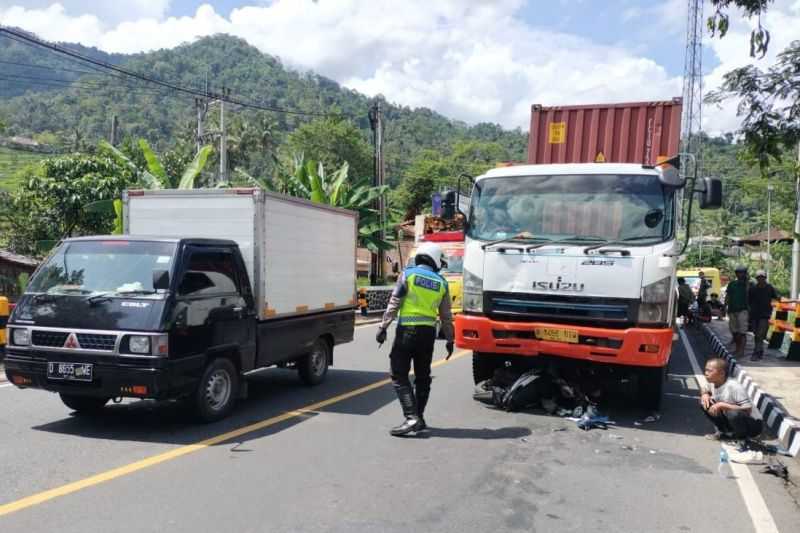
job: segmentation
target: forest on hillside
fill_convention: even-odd
[[[65,45],[90,57],[181,86],[216,94],[228,89],[236,99],[279,111],[232,105],[225,109],[229,170],[232,185],[258,184],[285,192],[312,195],[311,184],[319,184],[317,195],[363,211],[365,235],[375,235],[374,221],[365,199],[386,194],[390,208],[390,223],[395,224],[429,208],[431,193],[454,185],[459,173],[477,175],[501,161],[524,160],[528,134],[486,123],[471,126],[426,109],[413,109],[359,94],[315,73],[295,71],[237,38],[219,34],[171,49],[136,55],[112,55],[72,44]],[[96,213],[74,218],[64,227],[63,212],[72,213],[86,203],[113,198],[122,187],[158,182],[176,185],[189,170],[195,169],[192,186],[209,186],[218,183],[219,109],[209,106],[204,123],[208,148],[198,167],[196,138],[197,112],[195,97],[126,78],[17,40],[1,39],[0,62],[4,67],[0,82],[0,137],[29,137],[61,153],[52,157],[32,156],[5,147],[0,153],[0,190],[17,191],[0,199],[1,246],[25,253],[37,253],[37,242],[50,242],[64,231],[111,231],[111,220]],[[703,175],[721,178],[726,192],[723,210],[694,212],[693,236],[729,238],[767,230],[767,203],[771,205],[772,228],[791,230],[795,208],[792,154],[765,174],[750,151],[731,135],[703,139]],[[369,109],[380,100],[383,110],[387,188],[370,191],[373,163]],[[702,263],[730,269],[734,263],[751,259],[729,255],[729,239],[707,247]],[[774,246],[776,283],[780,288],[788,283],[788,252],[785,246]],[[117,146],[112,152],[101,144],[109,135],[113,116],[118,120]],[[54,206],[58,194],[75,196],[73,204]],[[698,264],[697,247],[689,247],[685,263]],[[77,180],[68,187],[58,181],[66,174]],[[20,220],[22,209],[39,214]],[[774,186],[768,202],[767,184]],[[40,191],[51,187],[51,198]],[[90,177],[101,175],[100,185]]]

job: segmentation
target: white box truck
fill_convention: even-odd
[[[324,380],[336,344],[352,341],[354,329],[357,217],[355,213],[255,189],[127,191],[123,197],[125,235],[65,239],[37,271],[9,322],[10,334],[6,372],[13,384],[23,388],[40,388],[59,393],[67,406],[79,412],[101,409],[111,398],[130,397],[164,399],[191,397],[200,418],[209,422],[226,416],[246,390],[246,373],[273,365],[295,365],[303,381],[313,385]]]

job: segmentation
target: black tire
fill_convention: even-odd
[[[666,377],[666,367],[656,368],[647,367],[639,369],[638,384],[638,396],[641,406],[650,411],[658,411],[661,406],[663,387]]]
[[[328,369],[328,364],[331,354],[331,348],[328,342],[322,338],[318,338],[314,343],[312,347],[312,351],[297,361],[297,365],[299,377],[306,385],[313,386],[322,383],[326,377]]]
[[[476,385],[481,382],[493,377],[495,370],[500,367],[504,360],[503,357],[487,354],[477,352],[473,352],[472,366],[473,370],[473,378]]]
[[[63,403],[78,414],[88,414],[100,412],[109,400],[111,398],[108,398],[76,395],[60,393],[60,397]]]
[[[223,419],[230,414],[239,396],[240,376],[234,364],[228,358],[218,358],[212,360],[206,367],[195,394],[195,413],[202,422],[212,422]]]

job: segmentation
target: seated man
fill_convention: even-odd
[[[712,358],[706,362],[704,374],[708,382],[708,388],[702,391],[700,401],[703,411],[716,427],[717,432],[705,436],[712,440],[735,439],[744,439],[758,437],[763,429],[763,423],[759,412],[750,399],[746,391],[742,385],[727,375],[727,362],[720,358]]]
[[[716,293],[711,293],[710,298],[708,304],[711,309],[711,315],[720,319],[724,318],[725,314],[725,306],[719,298],[719,295]]]

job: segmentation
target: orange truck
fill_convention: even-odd
[[[686,183],[675,165],[662,163],[679,152],[681,99],[671,101],[547,108],[533,105],[528,164],[497,167],[474,179],[467,216],[463,277],[463,312],[456,317],[456,346],[473,351],[473,375],[476,383],[491,377],[495,369],[508,363],[530,362],[543,356],[605,366],[636,376],[641,404],[658,409],[673,339],[677,254],[681,250],[677,241],[678,193]],[[701,205],[714,208],[721,200],[721,189],[708,184]]]

